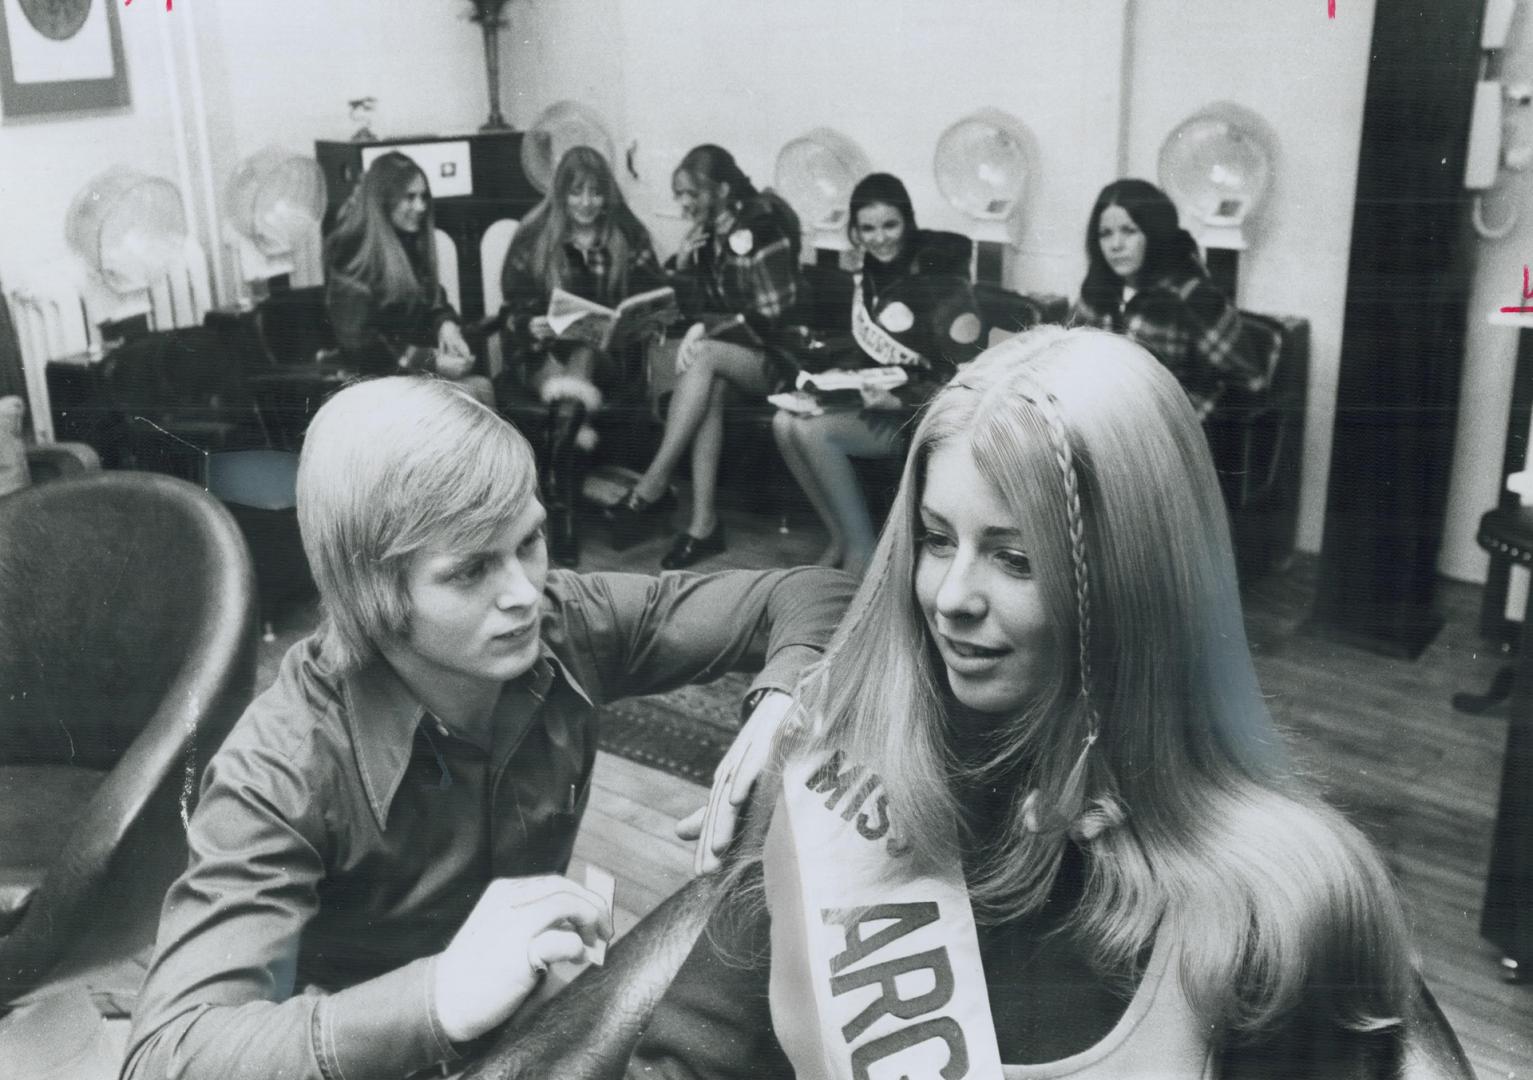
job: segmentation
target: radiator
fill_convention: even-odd
[[[199,325],[213,303],[206,259],[199,244],[189,238],[178,266],[145,287],[121,293],[74,258],[28,270],[5,288],[17,331],[34,435],[38,444],[56,441],[47,382],[48,363],[92,364],[100,361],[107,351],[100,326],[136,316],[145,315],[152,331]]]

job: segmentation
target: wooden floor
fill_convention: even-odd
[[[1444,582],[1441,603],[1448,622],[1418,661],[1388,659],[1311,635],[1303,627],[1314,591],[1314,560],[1300,558],[1291,569],[1247,589],[1247,621],[1262,681],[1276,717],[1292,734],[1297,754],[1319,784],[1362,825],[1385,851],[1406,899],[1425,973],[1482,1078],[1533,1077],[1533,985],[1502,982],[1497,950],[1478,936],[1477,925],[1506,726],[1504,717],[1470,717],[1453,712],[1448,699],[1456,690],[1484,688],[1502,660],[1476,636],[1479,588]],[[672,836],[672,822],[701,804],[704,789],[603,753],[598,763],[593,797],[576,853],[618,877],[619,929],[625,929],[686,879],[692,852]],[[769,520],[741,513],[728,515],[731,551],[698,567],[791,565],[812,558],[825,540],[815,527],[799,523],[785,536]],[[662,538],[618,554],[604,547],[594,530],[581,568],[655,571],[666,542]]]

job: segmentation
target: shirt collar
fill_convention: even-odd
[[[363,787],[380,829],[386,829],[389,810],[411,759],[416,731],[427,716],[427,711],[388,662],[377,655],[360,669],[342,678],[347,725]],[[495,707],[498,712],[511,697],[533,697],[540,717],[547,717],[542,705],[555,690],[555,680],[561,681],[588,706],[595,704],[568,669],[544,644],[532,669],[504,687]],[[509,694],[514,688],[522,693]]]

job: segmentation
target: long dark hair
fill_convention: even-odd
[[[758,190],[728,151],[714,144],[701,144],[689,151],[675,169],[673,175],[685,173],[696,182],[729,185],[729,206],[737,211],[746,203],[755,202],[765,205],[776,219],[779,227],[788,239],[794,260],[798,258],[801,242],[800,222],[796,212],[784,198],[772,190]]]
[[[612,256],[613,268],[608,281],[608,295],[587,298],[608,304],[619,302],[627,295],[627,272],[633,253],[651,246],[650,234],[626,203],[607,160],[597,151],[586,146],[575,146],[565,153],[557,165],[547,197],[524,218],[512,241],[502,273],[502,293],[509,290],[508,270],[515,265],[527,266],[545,291],[567,286],[571,273],[566,247],[570,234],[567,204],[568,194],[586,180],[595,184],[604,200],[602,216],[597,226],[599,240]]]
[[[676,168],[675,173],[686,173],[695,181],[705,181],[715,185],[727,184],[729,188],[729,201],[733,206],[757,197],[760,193],[747,175],[743,172],[730,152],[714,144],[702,144],[695,147],[686,154]]]
[[[1085,238],[1088,268],[1081,290],[1082,299],[1089,306],[1100,311],[1116,307],[1122,294],[1123,281],[1111,268],[1102,252],[1098,232],[1102,215],[1109,206],[1117,206],[1124,210],[1144,235],[1146,241],[1144,262],[1137,276],[1140,283],[1152,284],[1170,275],[1205,274],[1194,238],[1180,226],[1176,207],[1167,195],[1154,185],[1141,179],[1128,178],[1114,181],[1102,189],[1090,213]]]
[[[434,211],[427,181],[426,211],[415,234],[402,234],[392,225],[391,213],[415,177],[426,183],[425,174],[411,158],[394,150],[377,157],[338,212],[336,224],[326,242],[326,269],[360,280],[385,304],[407,302],[418,297],[434,295],[437,282],[434,231]]]
[[[903,240],[904,248],[908,251],[914,240],[918,228],[913,203],[903,182],[890,173],[872,173],[860,180],[853,189],[849,202],[848,238],[856,245],[857,216],[862,209],[875,204],[885,204],[897,210],[902,217],[905,230]]]

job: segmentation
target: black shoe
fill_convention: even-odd
[[[661,497],[653,501],[646,500],[630,489],[626,497],[605,512],[611,527],[612,547],[617,550],[623,550],[647,539],[667,523],[678,502],[668,488]]]
[[[726,549],[725,535],[722,520],[719,520],[709,535],[701,538],[694,536],[689,532],[684,532],[676,537],[669,551],[661,560],[662,569],[671,570],[687,568],[707,557],[723,553]]]

